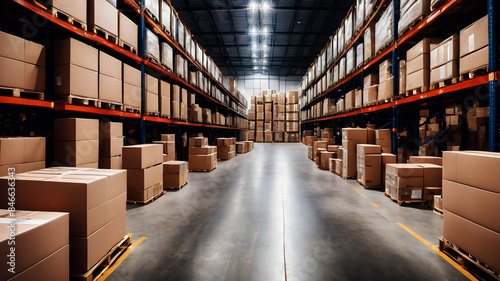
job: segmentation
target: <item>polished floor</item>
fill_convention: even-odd
[[[219,161],[217,169],[210,173],[189,173],[189,185],[180,191],[169,192],[148,206],[129,205],[127,213],[128,232],[132,233],[135,242],[142,237],[147,237],[108,278],[107,280],[286,280],[467,280],[467,278],[433,250],[405,229],[410,230],[435,246],[442,233],[442,217],[423,207],[401,207],[387,199],[381,191],[364,189],[353,180],[346,181],[328,171],[319,170],[308,158],[305,145],[294,143],[277,144],[256,144],[254,151],[225,162]]]

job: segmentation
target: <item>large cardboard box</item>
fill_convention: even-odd
[[[0,223],[0,248],[4,254],[1,259],[2,263],[0,274],[0,279],[5,280],[17,276],[17,280],[30,280],[20,276],[26,270],[37,263],[48,257],[63,247],[67,246],[69,242],[69,236],[68,232],[69,226],[69,214],[65,213],[28,211],[17,210],[11,218],[7,210],[0,210],[0,215],[3,219]],[[9,239],[11,235],[9,227],[12,222],[16,222],[18,220],[15,229],[15,244],[15,269],[16,275],[9,272],[10,264],[9,249],[13,246]],[[65,263],[68,265],[69,255],[68,251],[65,256],[66,262],[58,265],[61,272],[66,273],[66,280],[69,280],[69,267],[64,268]],[[49,274],[44,276],[44,278],[50,278]],[[57,272],[53,274],[57,277]],[[24,221],[30,223],[21,223]]]
[[[10,58],[0,57],[0,85],[8,87],[18,88],[25,89],[25,63]]]
[[[488,67],[489,63],[489,48],[487,45],[486,47],[460,58],[460,64],[459,62],[460,68],[460,74],[469,73],[467,72],[473,71],[480,68],[484,68]]]
[[[122,153],[122,149],[124,141],[124,137],[114,137],[112,138],[102,139],[99,146],[99,153],[100,157],[107,157],[120,156]]]
[[[471,221],[446,210],[443,211],[443,237],[470,254],[483,263],[487,264],[492,269],[498,273],[500,270],[500,233],[491,230]],[[445,204],[447,199],[442,202]]]
[[[442,185],[442,167],[438,165],[432,164],[417,164],[423,168],[424,187],[441,187]]]
[[[25,158],[25,138],[19,137],[8,138],[2,137],[0,140],[0,165],[8,165],[12,164],[23,163]]]
[[[71,141],[74,140],[95,140],[99,138],[99,119],[69,118],[59,118],[54,121],[55,130],[54,128],[54,139],[62,141],[63,140]]]
[[[159,164],[154,166],[142,169],[127,169],[127,190],[145,190],[157,184],[162,183],[163,179],[163,165]]]
[[[204,137],[191,137],[193,138],[189,138],[189,147],[201,147],[208,146],[208,138]]]
[[[99,60],[98,59],[98,50],[91,46],[86,44],[79,40],[72,38],[67,38],[69,39],[57,40],[54,42],[55,48],[55,65],[64,65],[71,64],[77,66],[96,72],[98,71]],[[72,1],[72,4],[81,1],[81,0],[76,1]]]
[[[175,157],[175,134],[174,136],[174,141],[153,141],[153,144],[161,144],[163,147],[163,154],[169,154],[167,155],[173,154]],[[170,137],[166,139],[171,139]]]
[[[99,161],[99,168],[102,169],[122,169],[122,157],[121,155],[119,156],[108,157],[106,156],[100,156]]]
[[[459,70],[458,67],[458,60],[453,60],[431,70],[430,79],[430,83],[433,84],[439,82],[456,77],[458,77]]]
[[[441,157],[429,156],[410,156],[409,159],[409,163],[416,164],[420,163],[429,164],[433,164],[441,166],[443,165],[443,160]]]
[[[171,106],[170,110],[171,112],[171,116],[174,118],[179,118],[181,117],[180,112],[180,103],[177,101],[175,101],[171,100]]]
[[[367,139],[367,131],[366,129],[358,128],[343,128],[342,131],[342,138],[343,140],[356,141],[359,143],[366,143]]]
[[[34,162],[45,161],[46,141],[45,137],[25,137],[23,142],[25,143],[23,148],[24,152],[20,154],[24,154],[24,163]],[[20,153],[19,147],[16,147],[16,154]],[[0,153],[2,152],[1,141],[2,140],[0,137]],[[2,160],[0,160],[0,165],[2,165]],[[0,158],[4,157],[1,154]]]
[[[99,124],[99,135],[101,139],[107,139],[119,137],[123,136],[123,123],[119,122],[102,122],[100,123]]]
[[[24,66],[24,89],[29,90],[44,92],[45,90],[45,74],[46,70],[44,67],[40,67],[32,64],[25,63]]]
[[[127,83],[123,83],[123,100],[124,106],[141,110],[141,87],[139,86],[135,86]]]
[[[195,171],[210,171],[216,168],[217,160],[217,153],[212,153],[214,154],[204,155],[189,155],[189,159],[188,160],[189,164],[189,169]]]
[[[136,50],[138,50],[138,25],[136,24],[121,12],[118,12],[118,35],[120,40],[130,45]]]
[[[406,84],[406,91],[408,91],[420,88],[423,93],[429,89],[430,81],[430,72],[429,68],[424,68],[407,75]]]
[[[98,97],[98,75],[97,71],[91,70],[72,64],[66,64],[62,65],[56,65],[55,70],[55,93],[58,95],[72,95],[97,99]]]
[[[489,42],[488,31],[488,16],[484,16],[484,17],[465,28],[460,31],[460,58],[488,46]]]
[[[159,98],[157,94],[150,92],[146,92],[145,98],[146,96],[145,102],[146,104],[145,109],[147,113],[159,113]]]
[[[166,188],[180,188],[186,184],[187,184],[188,180],[188,171],[184,171],[177,174],[164,174],[163,177],[163,187]]]
[[[159,164],[163,162],[163,146],[159,144],[143,144],[139,145],[125,146],[122,149],[123,169],[142,169],[153,166]]]
[[[217,146],[208,146],[198,147],[190,146],[189,149],[189,155],[207,155],[212,154],[217,152]]]
[[[10,281],[26,281],[37,280],[41,275],[50,280],[59,281],[63,281],[68,280],[70,275],[69,270],[69,254],[70,256],[69,244],[68,244],[27,269],[19,273],[10,279]],[[54,270],[56,268],[59,270]]]
[[[54,152],[54,161],[58,163],[63,165],[77,167],[83,164],[94,163],[99,161],[99,142],[97,138],[93,140],[65,141],[55,141],[54,144],[56,148]]]
[[[99,74],[101,74],[117,79],[121,81],[122,79],[122,72],[123,68],[122,63],[121,61],[109,55],[102,51],[99,51]],[[98,1],[100,0],[96,0],[94,1]],[[101,0],[104,1],[106,0]]]
[[[67,0],[48,0],[43,2],[49,7],[53,7],[60,11],[62,11],[70,15],[79,21],[87,24],[87,1],[85,0],[65,1]]]
[[[26,61],[25,41],[23,38],[12,35],[4,32],[0,32],[0,57],[9,58],[16,61],[22,62]]]
[[[389,99],[393,97],[393,77],[390,78],[380,83],[378,87],[378,100],[381,101],[387,99]]]
[[[147,73],[145,77],[146,79],[145,84],[145,88],[147,92],[150,92],[157,95],[159,94],[159,80],[155,77],[152,76],[148,74]]]
[[[99,100],[105,101],[118,104],[123,104],[123,97],[122,92],[123,94],[122,86],[123,84],[121,80],[105,75],[99,74]]]
[[[140,70],[137,69],[124,63],[123,64],[123,82],[134,86],[141,87],[141,74]]]

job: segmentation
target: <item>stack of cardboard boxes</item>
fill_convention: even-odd
[[[380,145],[364,144],[357,144],[357,179],[360,184],[366,188],[379,188],[381,185],[381,179],[382,149]]]
[[[245,143],[245,150],[248,152],[252,151],[254,148],[254,142],[252,141],[246,141],[242,142]]]
[[[172,161],[177,160],[176,155],[175,138],[175,134],[161,134],[161,140],[159,141],[153,141],[154,144],[161,144],[163,147],[163,162]]]
[[[484,70],[489,66],[489,62],[488,15],[486,16],[460,31],[460,69],[459,73],[462,75],[471,73],[479,69]]]
[[[430,85],[430,50],[435,48],[442,39],[440,38],[425,38],[413,47],[407,51],[406,68],[406,87],[405,91],[407,92],[417,90],[411,93],[419,93],[428,92]]]
[[[100,139],[99,150],[99,168],[104,169],[122,169],[122,149],[124,141],[123,132],[123,124],[119,122],[103,122],[99,124],[99,135]]]
[[[163,163],[163,188],[178,189],[182,188],[184,186],[188,183],[188,163],[184,161],[169,161]]]
[[[99,154],[99,120],[95,119],[67,118],[63,119],[55,119],[54,137],[55,143],[54,160],[57,164],[65,166],[77,167],[98,168]]]
[[[391,153],[392,147],[392,139],[391,130],[389,129],[377,129],[379,130],[375,130],[375,144],[380,145],[383,153]]]
[[[0,217],[5,218],[0,223],[2,238],[0,238],[0,244],[4,250],[8,260],[2,268],[0,275],[0,279],[5,280],[36,280],[41,276],[48,280],[69,280],[69,214],[57,212],[42,212],[24,211],[18,210],[11,216],[8,210],[0,209]],[[16,227],[15,239],[11,240],[9,231],[15,221],[28,221],[31,223],[18,225]],[[7,251],[11,247],[6,245],[15,245],[14,252]],[[8,271],[9,268],[14,268],[15,273]],[[40,247],[39,243],[44,243],[44,247]],[[14,261],[10,263],[11,256]],[[36,247],[39,251],[33,251]],[[53,269],[57,266],[57,270]]]
[[[459,48],[459,35],[453,35],[440,43],[433,48],[435,49],[431,49],[430,62],[431,73],[430,74],[430,84],[432,85],[447,81],[458,76],[459,68],[458,70]]]
[[[419,138],[419,142],[423,143],[428,140],[432,139],[438,135],[440,131],[440,127],[436,116],[429,118],[430,116],[429,109],[420,110],[420,115]],[[419,156],[438,156],[438,147],[434,141],[431,141],[419,147]]]
[[[237,142],[235,143],[236,147],[236,152],[239,154],[244,154],[248,152],[249,152],[249,147],[247,143],[243,142]]]
[[[335,145],[327,145],[327,147],[326,151],[322,151],[319,156],[320,159],[319,163],[320,163],[319,167],[320,169],[327,170],[331,169],[331,159],[335,159],[337,156],[339,146]]]
[[[357,159],[357,144],[367,144],[367,130],[359,128],[342,128],[342,146],[343,150],[342,155],[343,155],[342,164],[342,176],[344,179],[356,177],[357,167],[356,161]]]
[[[286,125],[285,142],[299,142],[299,133],[300,129],[299,118],[300,107],[298,97],[298,91],[290,91],[287,93],[286,108]]]
[[[127,146],[123,147],[122,164],[123,168],[127,170],[127,201],[147,203],[148,202],[163,192],[163,169],[162,165],[163,155],[163,146],[160,144],[143,144],[139,145]]]
[[[170,111],[171,103],[171,84],[162,80],[160,80],[160,94],[159,98],[160,98],[159,102],[160,114],[163,117],[170,118],[171,114],[171,109]]]
[[[124,63],[123,64],[123,102],[125,110],[130,111],[141,112],[141,72],[137,69]]]
[[[26,172],[45,168],[45,161],[46,141],[45,137],[2,137],[0,140],[0,176],[6,176],[10,173],[14,173],[17,174]],[[10,169],[14,167],[14,170]]]
[[[155,115],[159,115],[160,114],[159,107],[159,80],[156,78],[148,74],[146,74],[145,89],[146,92],[145,97],[145,107],[146,113]]]
[[[204,171],[209,172],[213,170],[217,167],[217,146],[208,146],[208,139],[205,137],[193,137],[189,139],[189,155],[188,159],[190,171]]]
[[[283,142],[284,140],[285,125],[286,109],[286,93],[282,92],[277,93],[279,94],[273,96],[274,106],[273,110],[274,128],[273,126],[274,132],[274,142]]]
[[[126,234],[126,220],[127,172],[122,170],[107,170],[87,169],[68,167],[59,167],[57,168],[49,168],[16,175],[16,209],[23,210],[29,210],[63,212],[69,213],[70,268],[72,272],[82,274],[88,271],[114,247]],[[57,244],[62,242],[61,247],[67,244],[68,233],[62,228],[68,224],[62,221],[60,227],[54,225],[54,236],[50,235],[45,239],[56,238]],[[7,195],[8,177],[2,177],[0,181],[0,186]],[[0,208],[8,208],[7,196],[3,196],[0,202]],[[32,258],[33,253],[30,247],[30,254],[27,260]],[[45,242],[45,246],[53,245]],[[52,190],[48,195],[46,190]]]
[[[123,105],[122,84],[123,86],[122,77],[122,62],[119,60],[107,54],[102,51],[99,51],[99,65],[98,92],[99,100],[101,103],[101,108],[103,102],[113,105],[118,105],[120,110]],[[114,109],[117,107],[108,107]],[[104,2],[109,5],[106,1],[102,1]]]
[[[379,65],[379,77],[378,94],[377,92],[378,97],[377,100],[380,101],[385,101],[392,98],[393,96],[393,87],[392,64],[392,59],[388,59],[384,61]]]
[[[236,139],[234,138],[218,138],[217,141],[217,159],[220,160],[229,160],[235,157],[236,155],[236,147],[235,142],[236,144]]]
[[[477,151],[463,152],[443,152],[443,206],[444,210],[443,227],[443,237],[483,264],[487,264],[489,268],[496,272],[500,272],[500,189],[498,184],[498,175],[497,168],[500,163],[500,157],[498,153],[482,152]]]

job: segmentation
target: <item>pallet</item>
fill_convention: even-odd
[[[400,37],[411,30],[415,28],[415,27],[426,17],[422,15],[416,19],[409,24],[405,29],[401,30],[398,34]]]
[[[481,280],[500,280],[500,272],[496,272],[490,268],[484,263],[480,261],[472,255],[466,251],[455,245],[450,241],[440,236],[439,241],[439,250],[445,254],[475,276],[476,277]]]
[[[4,87],[0,87],[0,95],[3,96],[8,96],[13,97],[30,99],[39,100],[44,100],[44,93],[42,92],[27,90],[16,88]]]
[[[446,2],[448,1],[446,0],[439,0],[435,2],[431,5],[430,9],[431,11],[432,12],[437,9],[441,6]]]
[[[96,105],[100,108],[112,110],[122,111],[123,109],[123,104],[119,103],[110,102],[104,101],[99,100],[97,103],[99,105]]]
[[[178,188],[174,187],[164,187],[164,190],[168,189],[169,190],[173,190],[175,189],[180,190],[188,184],[188,182],[186,182],[186,183],[179,187]]]
[[[457,77],[453,78],[452,78],[441,81],[430,85],[430,90],[434,90],[455,84],[459,81],[459,78]]]
[[[140,114],[141,112],[141,110],[139,109],[125,106],[124,109],[125,112],[134,113]]]
[[[436,213],[440,215],[443,215],[443,210],[439,209],[440,208],[433,207],[434,214],[435,213]]]
[[[461,82],[471,79],[481,76],[486,75],[488,72],[488,66],[483,66],[478,68],[477,68],[470,71],[466,73],[460,74],[458,81]]]
[[[90,27],[92,32],[98,36],[103,38],[112,43],[118,45],[118,36],[115,35],[98,26],[94,25],[93,25],[91,26]]]
[[[87,272],[84,274],[71,274],[71,279],[82,281],[90,281],[99,279],[115,262],[121,255],[122,253],[132,245],[132,234],[126,234],[123,239],[119,242],[95,265]]]
[[[427,202],[420,200],[412,200],[400,201],[394,198],[390,197],[388,198],[392,199],[390,200],[396,203],[400,206],[402,206],[406,204],[410,204],[425,205],[427,204]]]
[[[160,113],[158,112],[148,112],[144,113],[145,116],[160,117]]]
[[[428,86],[422,86],[415,89],[411,89],[407,91],[406,90],[405,96],[408,97],[408,96],[421,94],[426,92],[430,89],[429,88]]]
[[[66,95],[68,96],[57,96],[57,99],[66,102],[67,104],[76,105],[84,105],[88,106],[97,107],[98,105],[98,99],[93,98],[83,97],[71,95]]]
[[[189,172],[211,172],[217,168],[215,167],[210,170],[189,170]]]
[[[366,189],[379,189],[382,187],[380,186],[368,186],[368,187],[364,185],[360,179],[359,180],[358,178],[357,183]]]
[[[374,53],[377,54],[373,57],[376,57],[383,53],[393,42],[391,39],[390,41],[383,45],[379,50]]]
[[[147,8],[145,8],[144,11],[147,16],[152,19],[155,23],[159,24],[160,23],[158,18],[152,14],[152,12]]]
[[[377,101],[372,102],[363,104],[362,108],[366,108],[370,107],[375,106],[377,105]]]
[[[152,198],[148,200],[144,201],[139,201],[127,200],[128,205],[129,204],[132,204],[147,205],[153,202],[159,198],[167,192],[163,191],[161,192]],[[163,183],[160,184],[163,185]]]
[[[158,59],[154,57],[149,54],[146,54],[146,60],[157,65],[162,65],[160,64]]]
[[[76,19],[67,13],[58,9],[54,7],[50,7],[47,12],[56,17],[71,24],[72,25],[85,31],[87,31],[87,25],[86,23]]]
[[[119,40],[118,43],[119,46],[124,49],[128,51],[137,55],[138,53],[137,54],[137,49],[135,48],[131,45],[122,40]]]

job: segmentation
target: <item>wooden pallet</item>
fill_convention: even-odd
[[[164,187],[164,191],[166,189],[171,190],[175,190],[175,189],[179,190],[186,186],[188,183],[187,181],[186,183],[181,186],[177,188],[178,187]]]
[[[92,32],[98,36],[103,38],[112,43],[118,45],[118,37],[115,35],[100,27],[96,25],[91,25],[93,26],[90,26]]]
[[[91,281],[99,279],[116,261],[120,257],[122,253],[132,245],[132,234],[126,234],[124,238],[117,243],[102,259],[87,272],[84,274],[71,274],[71,279],[81,281]]]
[[[127,200],[127,203],[132,204],[147,205],[153,202],[159,198],[167,192],[163,191],[161,192],[152,198],[148,200],[144,201],[139,201]],[[163,185],[163,183],[160,184]]]
[[[390,200],[396,203],[400,206],[407,204],[427,205],[427,202],[420,200],[412,200],[400,201],[394,198],[390,197],[388,198],[392,199]]]
[[[472,255],[466,251],[462,249],[446,239],[440,236],[439,241],[439,250],[448,256],[453,260],[459,264],[465,269],[471,273],[476,277],[481,280],[500,280],[500,272],[496,272],[490,268],[484,263],[480,261]]]
[[[363,182],[359,179],[357,179],[357,183],[366,189],[379,189],[381,188],[380,184],[379,186],[368,186],[368,187],[362,183]]]
[[[65,12],[58,9],[54,7],[50,7],[47,12],[56,17],[71,24],[72,25],[83,30],[87,31],[87,24],[84,22],[76,19],[72,16]]]
[[[393,42],[391,39],[390,41],[383,45],[380,49],[381,50],[376,51],[375,55],[376,54],[374,57],[376,57],[383,53]]]
[[[478,68],[477,68],[470,71],[466,73],[460,74],[458,81],[461,82],[471,79],[481,76],[486,75],[488,72],[488,66],[483,66]]]
[[[427,86],[422,86],[415,89],[411,89],[407,91],[406,90],[405,96],[407,97],[412,95],[416,95],[427,92],[429,89],[429,87]]]
[[[157,65],[162,65],[159,62],[159,60],[150,54],[146,54],[146,60]]]
[[[132,46],[132,45],[127,43],[127,42],[124,41],[119,39],[118,45],[124,49],[128,51],[137,55],[138,53],[137,54],[137,49]]]
[[[68,104],[75,105],[83,105],[97,107],[98,105],[98,99],[71,95],[67,95],[65,96],[57,96],[57,99],[63,101]]]
[[[27,90],[16,88],[4,87],[0,87],[0,95],[3,96],[7,96],[20,98],[24,98],[38,100],[44,100],[44,93],[42,92]]]
[[[147,8],[145,8],[144,11],[147,16],[152,19],[155,23],[159,24],[160,23],[158,18],[152,14],[152,12]]]
[[[190,168],[189,172],[211,172],[217,168],[215,167],[210,170],[191,170]]]
[[[433,207],[433,211],[438,214],[443,215],[443,210],[439,209],[440,208]]]
[[[123,109],[123,104],[121,103],[110,102],[104,101],[99,100],[97,103],[99,105],[96,105],[100,108],[112,110],[122,111]]]
[[[159,112],[148,112],[144,113],[145,116],[160,117],[160,116]]]
[[[452,78],[441,81],[430,85],[430,90],[434,90],[448,86],[449,86],[458,82],[459,80],[459,78],[457,77],[453,78]]]
[[[137,108],[134,108],[125,106],[124,109],[125,112],[134,113],[140,114],[141,112],[141,110]]]
[[[432,6],[430,8],[431,12],[432,12],[437,9],[446,2],[448,1],[446,0],[439,0],[437,1],[430,5]]]

